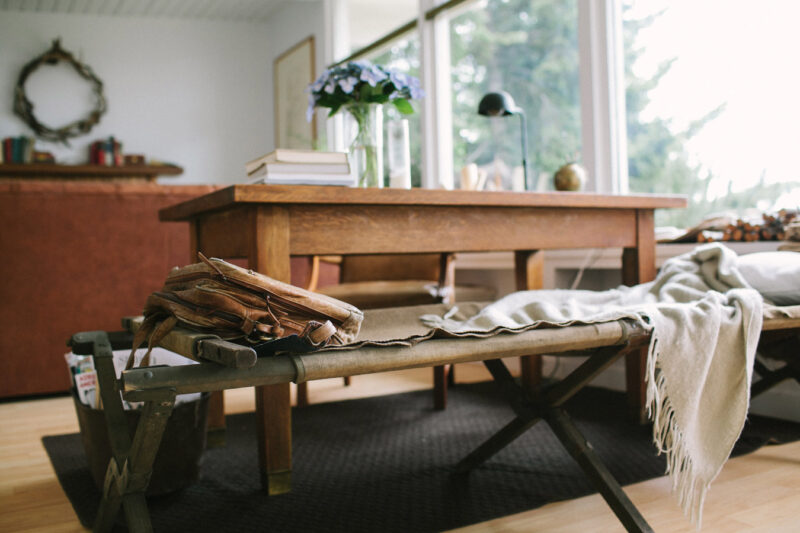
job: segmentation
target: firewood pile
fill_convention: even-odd
[[[764,213],[761,221],[750,221],[739,219],[723,228],[715,228],[715,230],[702,230],[697,233],[697,242],[727,241],[732,242],[779,241],[790,239],[800,239],[800,219],[796,210],[784,210],[772,215]]]
[[[791,241],[800,242],[800,218],[796,218],[792,221],[785,227],[785,234],[786,240]]]

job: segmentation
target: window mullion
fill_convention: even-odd
[[[628,189],[623,54],[622,47],[621,8],[617,0],[579,0],[579,42],[582,128],[582,159],[590,177],[590,188],[602,193],[626,193]]]
[[[324,63],[326,69],[340,58],[350,53],[347,38],[349,31],[347,11],[349,7],[347,0],[325,0],[323,6],[324,10],[326,37],[325,41],[326,45],[324,52]],[[344,124],[341,112],[332,118],[328,118],[327,113],[317,112],[314,119],[322,123],[327,135],[327,149],[335,151],[346,151],[347,147],[344,137]],[[318,126],[318,132],[322,130]]]
[[[453,171],[452,114],[450,71],[449,29],[446,15],[427,20],[424,13],[435,6],[437,0],[420,0],[418,27],[420,32],[421,78],[426,95],[422,100],[422,187],[452,189],[454,185]]]

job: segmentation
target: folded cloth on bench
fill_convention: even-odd
[[[747,284],[736,268],[736,253],[717,243],[712,243],[667,261],[654,281],[631,287],[624,287],[602,292],[556,290],[552,291],[525,291],[514,293],[488,306],[464,321],[447,316],[427,315],[422,317],[423,323],[446,335],[461,336],[484,336],[502,332],[520,332],[544,325],[590,324],[627,318],[639,321],[652,327],[647,366],[647,404],[653,427],[654,442],[667,459],[667,470],[684,512],[700,527],[704,495],[727,459],[743,427],[748,409],[753,362],[762,323],[762,297]]]

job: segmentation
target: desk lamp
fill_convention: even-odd
[[[522,162],[525,190],[529,190],[528,177],[527,150],[527,136],[526,119],[524,111],[516,105],[511,95],[504,91],[485,93],[480,102],[478,108],[478,114],[491,117],[498,116],[519,115],[521,122],[521,136]]]

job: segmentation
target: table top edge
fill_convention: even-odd
[[[233,185],[162,209],[158,214],[161,221],[178,221],[190,219],[202,214],[241,205],[257,204],[276,205],[298,204],[408,206],[471,207],[538,207],[632,209],[679,208],[687,206],[686,195],[674,195],[629,194],[625,195],[578,192],[531,192],[412,189],[370,189],[343,187],[288,185]]]

